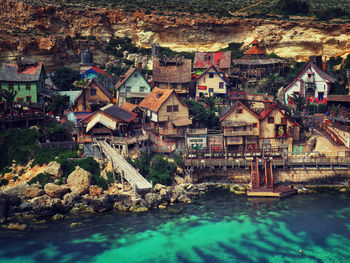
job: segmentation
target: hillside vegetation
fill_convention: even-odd
[[[60,0],[53,1],[43,0],[25,0],[24,2],[36,3],[59,4],[67,4],[104,7],[116,9],[121,9],[132,12],[141,10],[148,14],[154,12],[158,15],[173,13],[179,16],[183,15],[192,14],[222,18],[223,17],[231,17],[241,15],[252,17],[267,17],[270,15],[303,15],[316,17],[322,20],[327,20],[335,18],[341,18],[350,19],[350,1],[346,0],[255,0],[218,0],[216,1],[208,0],[136,0],[132,1],[128,0]]]

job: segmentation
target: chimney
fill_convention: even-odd
[[[326,62],[327,64],[326,60],[327,62],[327,57],[325,57],[325,59],[322,63],[322,69],[325,73],[326,69]]]
[[[266,113],[268,111],[270,104],[270,102],[267,96],[265,96],[264,99],[263,104],[264,102],[264,112]]]

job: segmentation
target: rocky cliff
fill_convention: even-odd
[[[105,49],[107,42],[111,36],[130,36],[136,45],[150,47],[154,43],[179,51],[214,51],[226,47],[229,42],[244,42],[244,48],[255,38],[262,40],[269,53],[273,52],[283,57],[305,60],[309,55],[321,54],[328,57],[347,54],[350,50],[350,24],[327,24],[314,21],[279,21],[256,19],[219,19],[199,16],[191,17],[182,14],[181,16],[167,15],[160,16],[138,12],[131,13],[103,8],[96,8],[74,5],[37,5],[24,3],[20,1],[0,0],[0,21],[1,25],[0,54],[1,62],[11,61],[18,55],[31,56],[44,61],[49,69],[63,65],[78,65],[80,50],[88,45],[93,50],[96,63],[103,63],[112,59],[106,54]]]

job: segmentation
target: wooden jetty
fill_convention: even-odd
[[[297,189],[292,189],[287,186],[281,186],[275,187],[274,184],[273,171],[271,161],[270,159],[264,159],[263,172],[260,171],[259,162],[259,158],[254,158],[256,159],[251,160],[251,189],[247,191],[248,197],[283,197],[297,193]]]

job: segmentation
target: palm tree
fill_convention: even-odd
[[[0,90],[0,99],[1,99],[5,100],[6,104],[5,105],[5,110],[6,112],[9,105],[10,110],[10,114],[12,114],[12,110],[15,98],[18,93],[18,91],[11,89],[7,90],[3,89],[4,90]]]
[[[296,109],[297,111],[301,111],[305,108],[306,104],[306,98],[303,96],[299,94],[293,93],[295,94],[293,94],[288,98],[296,105]]]

